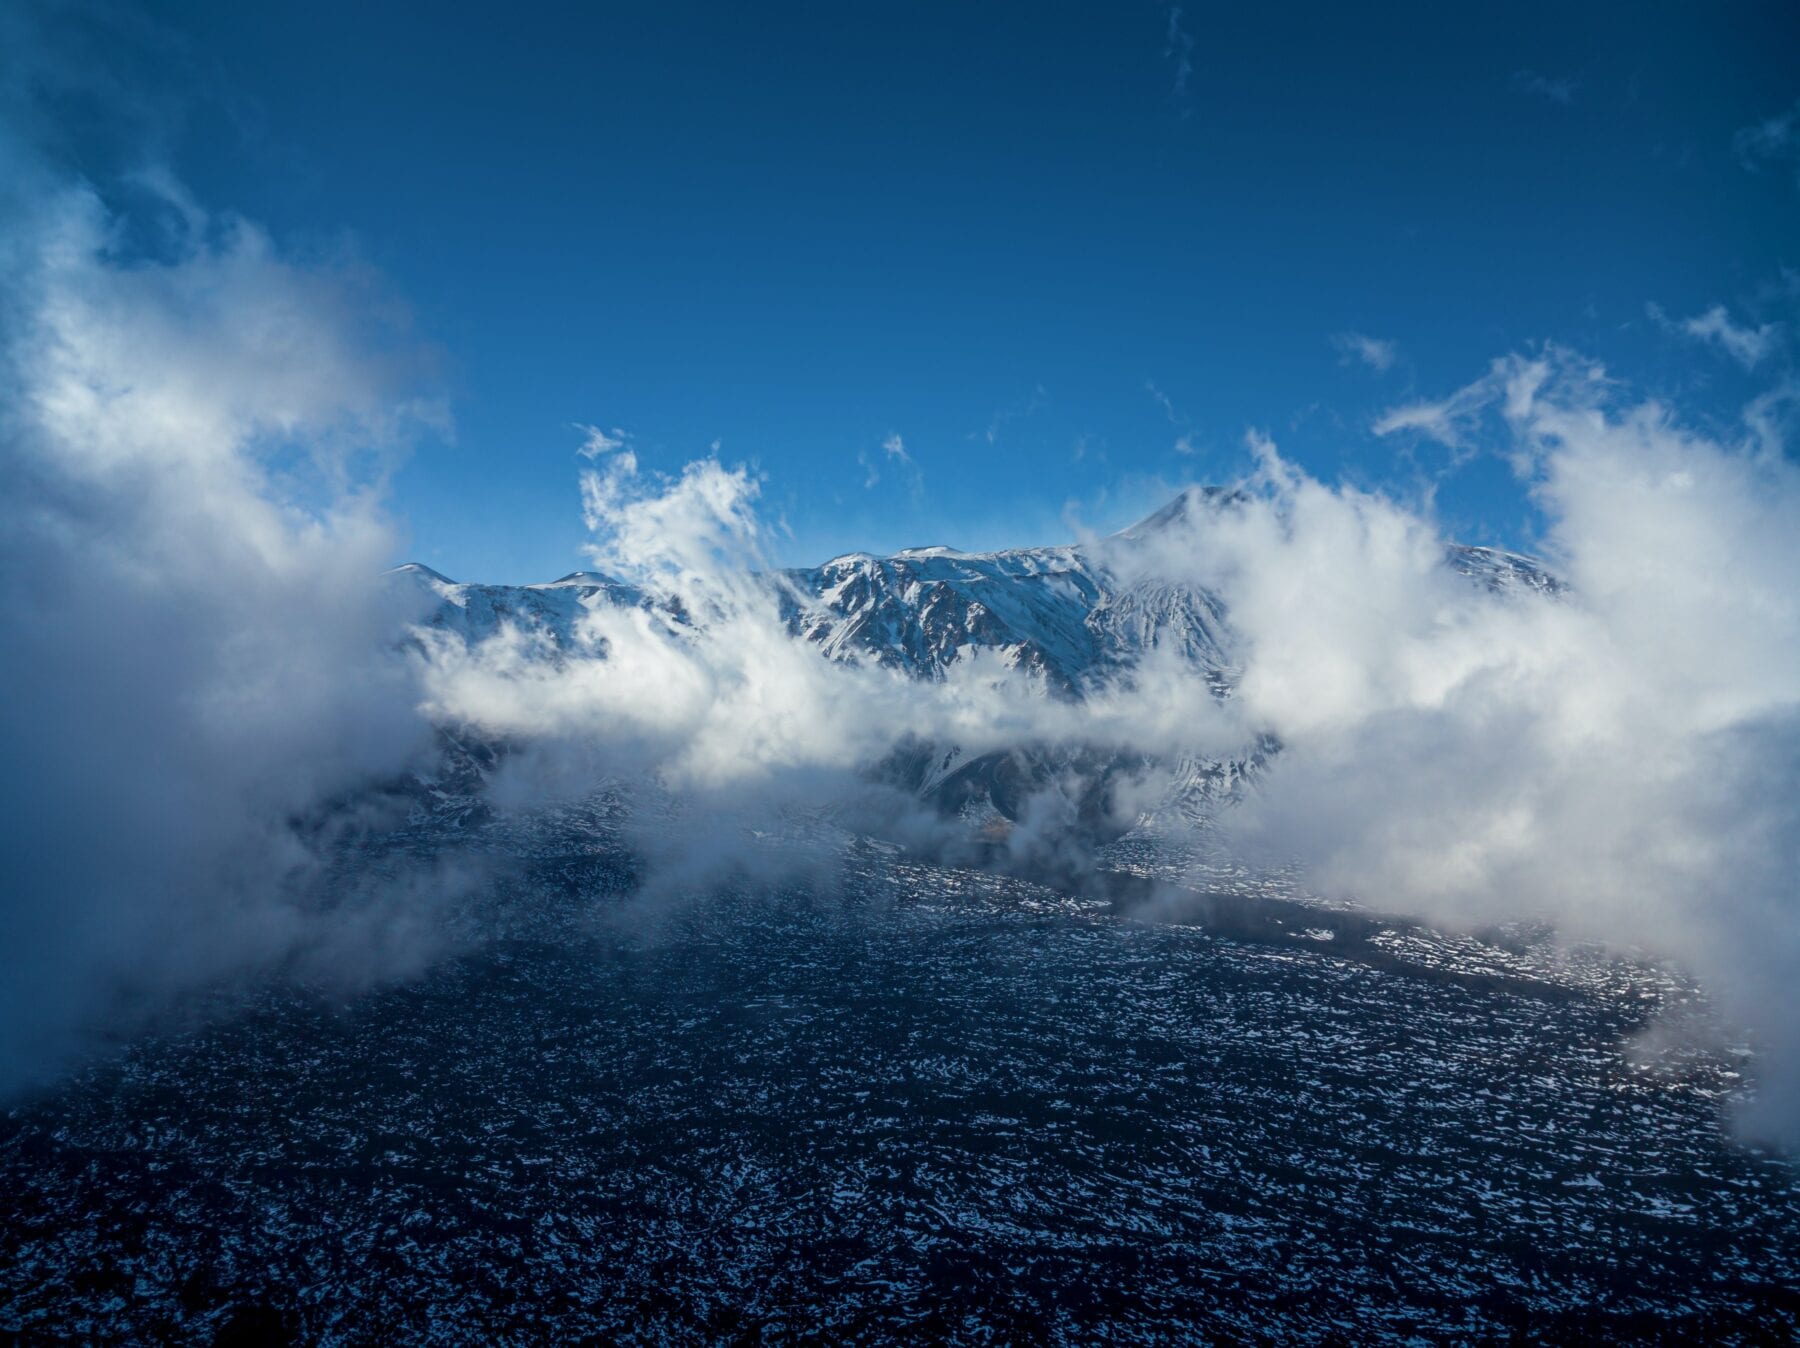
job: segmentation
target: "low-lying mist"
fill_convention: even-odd
[[[1733,443],[1694,429],[1673,409],[1632,400],[1593,363],[1558,347],[1508,357],[1442,402],[1399,409],[1380,430],[1504,455],[1542,514],[1539,554],[1562,587],[1480,586],[1445,564],[1450,543],[1424,505],[1313,478],[1258,435],[1253,475],[1154,532],[1084,541],[1119,582],[1192,587],[1221,601],[1233,662],[1225,690],[1179,653],[1158,648],[1071,696],[975,647],[929,679],[796,640],[789,614],[810,601],[770,566],[755,474],[703,457],[672,478],[644,471],[623,437],[591,435],[580,486],[594,564],[644,597],[586,609],[566,650],[521,623],[474,642],[432,624],[378,575],[398,545],[384,476],[415,433],[442,422],[349,271],[291,261],[249,223],[209,216],[164,183],[171,234],[157,259],[118,255],[115,220],[90,190],[49,179],[19,155],[4,276],[7,329],[0,523],[6,656],[0,686],[8,834],[0,909],[0,1088],[44,1081],[77,1059],[118,1010],[270,968],[353,987],[418,971],[444,948],[435,909],[469,874],[447,862],[348,890],[334,866],[346,838],[386,827],[378,786],[429,764],[439,728],[511,746],[489,789],[513,813],[614,780],[655,782],[696,817],[743,821],[808,810],[946,847],[951,824],[881,779],[880,765],[921,745],[970,757],[1024,747],[1053,764],[1013,819],[1007,847],[1062,858],[1094,822],[1083,762],[1129,762],[1103,799],[1118,829],[1158,798],[1176,761],[1259,761],[1243,800],[1216,807],[1211,825],[1248,857],[1302,863],[1315,890],[1459,925],[1541,918],[1572,935],[1662,952],[1690,967],[1765,1049],[1761,1089],[1746,1125],[1760,1135],[1800,1139],[1800,1038],[1790,1004],[1800,957],[1800,469],[1765,435]],[[689,887],[736,863],[733,828],[702,827],[677,879]]]
[[[0,143],[7,182],[1,292],[6,316],[0,464],[0,618],[7,653],[0,663],[0,797],[7,822],[0,900],[0,1085],[11,1088],[52,1076],[132,1009],[157,1008],[174,992],[280,966],[346,987],[417,968],[439,942],[432,911],[447,889],[435,867],[382,884],[326,882],[340,839],[383,824],[366,809],[334,808],[430,748],[413,675],[393,653],[394,599],[372,583],[397,542],[381,501],[384,468],[428,409],[404,393],[354,274],[289,262],[246,221],[209,217],[172,186],[158,188],[168,233],[160,260],[126,260],[119,252],[122,224],[88,188],[51,176],[26,153]]]

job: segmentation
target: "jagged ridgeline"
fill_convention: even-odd
[[[1182,567],[1183,579],[1171,579],[1168,552],[1247,500],[1235,490],[1195,486],[1121,533],[1080,544],[971,553],[942,546],[908,548],[890,556],[848,553],[817,566],[766,573],[772,608],[793,641],[808,643],[833,662],[880,665],[922,681],[943,680],[954,667],[977,656],[1027,676],[1039,695],[1078,706],[1100,691],[1119,686],[1151,654],[1178,661],[1217,699],[1228,699],[1241,670],[1230,616],[1217,590]],[[1122,811],[1116,789],[1120,781],[1153,778],[1163,786],[1148,808],[1195,816],[1238,794],[1278,745],[1264,735],[1229,757],[1162,760],[1099,742],[1022,743],[976,752],[900,730],[894,751],[867,770],[983,833],[1002,834],[1048,793],[1061,801],[1068,826],[1099,839],[1141,823],[1144,807]],[[524,585],[461,584],[415,562],[395,569],[393,580],[425,590],[429,624],[476,644],[510,625],[532,634],[538,658],[554,662],[606,658],[606,652],[577,636],[582,616],[601,606],[654,608],[676,623],[690,622],[678,600],[597,572],[579,571],[547,583]],[[1452,545],[1444,565],[1489,590],[1525,589],[1552,596],[1562,585],[1533,558],[1486,548]],[[460,731],[450,739],[457,781],[466,787],[501,746],[474,744]]]

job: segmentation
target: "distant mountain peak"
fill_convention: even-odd
[[[540,583],[531,588],[550,588],[568,586],[592,586],[615,587],[619,584],[614,578],[603,573],[579,570],[567,574],[553,581]]]
[[[1149,537],[1176,525],[1207,515],[1215,515],[1221,510],[1241,503],[1248,499],[1240,488],[1208,485],[1195,485],[1184,489],[1170,501],[1147,517],[1120,531],[1117,536],[1128,539],[1139,539]]]
[[[445,575],[421,563],[415,562],[407,562],[391,568],[386,574],[391,575],[410,575],[448,585],[458,584]]]
[[[893,555],[896,557],[965,556],[960,550],[943,545],[925,545],[905,548]]]

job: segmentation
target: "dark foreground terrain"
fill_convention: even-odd
[[[1688,996],[1677,982],[1644,966],[1321,915],[1311,926],[1271,895],[1265,921],[1206,900],[1129,906],[857,845],[828,884],[723,886],[705,899],[633,900],[619,855],[540,847],[467,953],[409,984],[338,1005],[279,990],[202,1029],[151,1039],[0,1120],[0,1329],[50,1341],[301,1342],[774,1342],[891,1339],[967,1342],[1783,1342],[1800,1331],[1800,1184],[1785,1162],[1729,1143],[1718,1120],[1746,1059],[1730,1048],[1642,1053],[1632,1043],[1653,1014]]]

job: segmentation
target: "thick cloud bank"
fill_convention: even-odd
[[[1288,749],[1240,826],[1276,852],[1306,860],[1316,883],[1385,904],[1458,920],[1543,916],[1573,934],[1667,951],[1697,970],[1724,1007],[1755,1030],[1770,1052],[1752,1127],[1794,1135],[1800,1122],[1800,1042],[1793,990],[1800,982],[1800,469],[1760,436],[1729,446],[1690,431],[1657,404],[1620,405],[1602,370],[1554,349],[1537,359],[1509,358],[1443,403],[1406,409],[1387,419],[1390,431],[1413,426],[1454,444],[1494,437],[1528,483],[1548,522],[1543,552],[1570,588],[1552,600],[1495,594],[1476,604],[1451,602],[1423,565],[1426,526],[1387,505],[1290,477],[1278,492],[1289,503],[1284,524],[1246,522],[1220,543],[1235,569],[1226,590],[1246,642],[1245,712],[1281,736]]]
[[[145,184],[159,230],[155,250],[124,249],[125,224],[84,187],[50,179],[18,155],[5,207],[3,424],[0,429],[0,762],[7,844],[0,858],[0,1085],[15,1086],[56,1072],[91,1040],[179,990],[254,969],[300,962],[316,975],[351,983],[412,965],[435,939],[404,880],[364,894],[319,883],[334,841],[318,813],[323,802],[404,766],[425,736],[409,674],[392,652],[395,620],[372,583],[395,541],[376,501],[383,459],[423,411],[390,389],[349,277],[286,262],[253,226],[206,216],[174,188]]]

